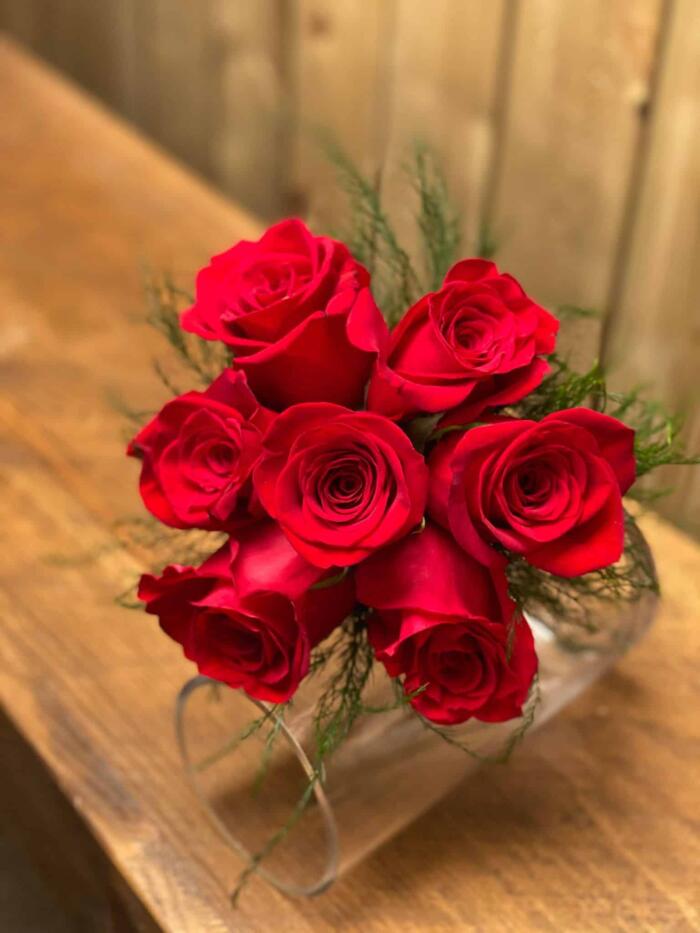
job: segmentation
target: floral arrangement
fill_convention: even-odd
[[[348,163],[340,164],[356,218],[346,241],[313,234],[300,219],[285,220],[269,228],[257,242],[242,241],[214,258],[197,276],[196,293],[183,310],[180,292],[167,282],[154,288],[154,318],[201,385],[173,397],[131,440],[127,452],[141,461],[140,491],[145,507],[204,559],[178,561],[140,579],[138,598],[202,674],[265,702],[279,718],[306,676],[328,676],[316,723],[317,771],[364,711],[363,689],[378,661],[396,684],[396,698],[449,739],[449,729],[470,719],[515,722],[519,738],[536,702],[537,656],[526,614],[540,607],[575,624],[589,599],[632,599],[655,583],[642,558],[636,559],[623,499],[638,478],[664,463],[691,462],[678,443],[676,425],[634,394],[608,394],[599,366],[578,374],[555,352],[561,318],[542,307],[488,257],[459,259],[455,220],[445,203],[442,183],[421,152],[414,172],[427,267],[421,277],[392,231],[375,189]],[[270,725],[265,715],[253,727]]]

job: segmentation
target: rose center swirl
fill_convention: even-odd
[[[371,507],[376,495],[378,483],[377,469],[373,460],[363,455],[361,449],[351,449],[327,454],[316,461],[307,483],[307,487],[312,496],[317,510],[328,520],[338,523],[354,522],[363,517]]]

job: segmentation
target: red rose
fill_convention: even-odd
[[[375,550],[404,535],[420,522],[424,511],[427,483],[427,469],[422,455],[417,452],[404,432],[382,416],[365,412],[353,412],[336,404],[310,403],[292,407],[278,417],[264,439],[264,453],[254,473],[255,488],[265,510],[278,521],[292,544],[308,561],[321,567],[355,565]]]
[[[377,656],[392,677],[402,677],[404,692],[416,695],[410,700],[414,708],[433,722],[448,725],[474,718],[492,723],[520,716],[538,665],[531,630],[508,596],[503,568],[492,572],[461,550],[447,533],[429,523],[422,533],[409,536],[366,561],[356,571],[358,599],[376,610],[369,616],[368,635]]]
[[[623,495],[635,480],[634,432],[614,418],[582,407],[551,414],[539,421],[503,419],[448,438],[437,445],[430,458],[431,475],[429,513],[452,533],[467,552],[488,565],[503,560],[493,546],[525,557],[533,566],[569,578],[607,566],[620,559],[624,546]]]
[[[191,391],[170,401],[139,433],[129,444],[127,453],[142,460],[140,491],[145,505],[161,522],[177,528],[227,529],[248,515],[252,468],[260,456],[262,433],[274,416],[260,408],[247,386],[244,374],[226,370],[205,392]]]
[[[548,312],[533,302],[511,276],[499,273],[494,263],[478,259],[459,261],[448,273],[440,290],[424,296],[410,309],[392,332],[387,353],[381,355],[369,387],[368,408],[396,419],[421,413],[435,413],[455,409],[451,422],[470,423],[486,409],[513,403],[524,397],[540,383],[549,366],[539,356],[553,352],[558,323]]]
[[[139,598],[146,603],[146,611],[157,616],[164,631],[182,645],[185,656],[196,663],[200,673],[235,687],[240,687],[253,697],[273,702],[283,702],[290,698],[308,671],[310,650],[347,616],[355,599],[350,576],[335,585],[316,590],[306,588],[323,573],[307,565],[271,522],[244,530],[242,539],[225,545],[199,568],[167,566],[160,577],[143,575],[139,588]],[[261,589],[274,582],[274,589]],[[273,580],[270,567],[276,568]]]
[[[210,265],[198,272],[195,304],[182,315],[182,327],[207,339],[222,341],[233,350],[236,367],[244,370],[257,397],[270,407],[278,410],[298,402],[324,400],[355,407],[362,405],[365,387],[378,349],[387,339],[386,325],[369,291],[369,274],[363,266],[353,259],[345,245],[327,237],[315,237],[300,220],[290,219],[272,226],[258,242],[243,241],[212,259]]]

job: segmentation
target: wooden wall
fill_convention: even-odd
[[[499,259],[543,303],[571,302],[604,310],[604,324],[576,332],[575,353],[582,359],[602,354],[616,382],[645,383],[666,402],[688,412],[688,442],[700,447],[700,0],[355,0],[0,0],[0,23],[247,206],[269,218],[293,211],[305,212],[326,226],[337,218],[341,206],[332,173],[309,138],[309,125],[328,126],[368,172],[385,165],[384,190],[396,222],[406,231],[410,212],[401,183],[400,165],[412,140],[423,138],[440,153],[453,193],[463,212],[466,242],[472,244],[484,219],[495,229],[500,243]],[[659,507],[688,529],[700,534],[700,470],[683,469],[671,477],[677,491]]]

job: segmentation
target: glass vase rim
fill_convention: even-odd
[[[259,862],[255,864],[254,855],[232,833],[210,804],[196,780],[196,772],[189,755],[186,741],[183,713],[187,699],[195,690],[205,686],[227,686],[219,681],[198,673],[186,681],[179,691],[176,700],[175,732],[179,750],[188,782],[212,824],[226,843],[244,859],[249,866],[255,866],[255,872],[285,894],[297,897],[319,895],[329,888],[336,880],[338,876],[340,849],[338,829],[332,807],[323,786],[323,781],[315,780],[314,793],[322,816],[328,853],[324,871],[317,882],[307,885],[290,884],[283,881]],[[304,773],[310,781],[315,770],[307,754],[284,720],[281,718],[280,731],[291,748]],[[242,690],[236,692],[264,714],[268,713],[273,705],[252,697]]]

